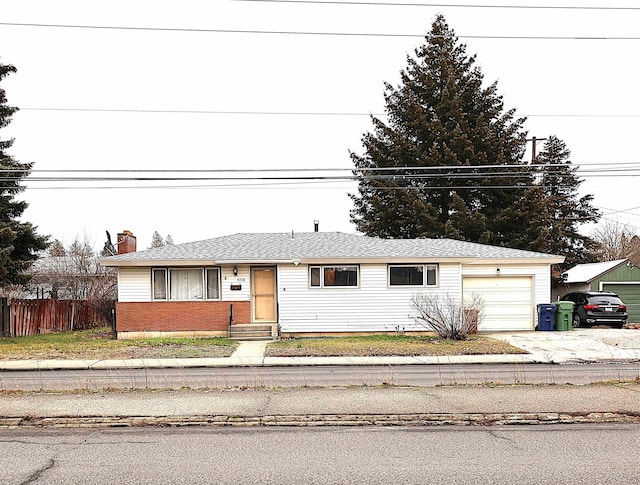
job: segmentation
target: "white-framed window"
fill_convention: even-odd
[[[324,265],[320,266],[309,266],[309,284],[311,288],[332,287],[357,287],[359,283],[359,266],[355,265]]]
[[[220,300],[220,269],[216,267],[212,268],[156,268],[152,269],[152,296],[154,300],[171,300],[178,301],[201,300]]]
[[[206,292],[206,300],[220,300],[220,268],[205,268]]]
[[[167,300],[167,269],[152,269],[152,296],[154,300]]]
[[[388,264],[388,278],[389,286],[438,286],[438,264]]]

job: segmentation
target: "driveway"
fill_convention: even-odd
[[[506,341],[513,345],[549,362],[561,363],[606,361],[640,361],[640,330],[628,329],[592,328],[588,329],[573,329],[569,331],[560,331],[547,332],[543,331],[508,333],[498,333],[484,334],[493,338]]]

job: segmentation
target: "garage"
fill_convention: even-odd
[[[492,277],[463,277],[463,296],[465,301],[471,301],[475,293],[482,298],[484,305],[484,316],[479,326],[479,331],[521,331],[534,329],[534,321],[532,297],[532,277]]]
[[[621,259],[612,261],[593,263],[580,264],[566,271],[562,276],[564,281],[559,287],[554,290],[553,299],[560,298],[565,294],[576,291],[612,291],[619,295],[623,302],[627,305],[629,316],[629,323],[640,323],[640,267],[633,264],[627,259]]]
[[[602,291],[611,291],[619,295],[622,301],[627,305],[627,309],[629,316],[629,322],[634,323],[640,322],[640,282],[618,283],[612,283],[602,282]]]

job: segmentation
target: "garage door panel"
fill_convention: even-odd
[[[640,283],[624,284],[609,284],[602,282],[602,289],[605,291],[611,291],[617,293],[626,305],[628,310],[630,323],[640,323]]]
[[[465,301],[471,301],[475,293],[482,298],[484,316],[479,326],[479,330],[484,331],[517,330],[533,330],[532,299],[532,277],[466,277],[463,281],[463,289]]]

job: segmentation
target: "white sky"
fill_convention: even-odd
[[[46,173],[39,170],[110,170],[352,168],[348,150],[362,153],[361,136],[372,127],[368,116],[263,114],[168,113],[38,110],[33,108],[298,113],[383,113],[383,81],[396,85],[408,54],[424,41],[419,37],[300,35],[219,32],[232,30],[404,34],[425,35],[437,13],[442,13],[459,36],[534,36],[605,37],[600,40],[465,39],[468,54],[475,54],[488,83],[497,80],[507,108],[516,107],[519,115],[532,115],[524,125],[530,136],[543,137],[553,134],[564,140],[572,152],[572,161],[584,168],[597,163],[628,170],[613,174],[585,175],[584,193],[592,193],[608,219],[640,226],[640,203],[637,188],[640,160],[637,154],[640,112],[638,52],[640,45],[640,5],[634,1],[619,1],[464,0],[466,5],[571,6],[632,7],[636,10],[604,10],[339,5],[219,0],[129,1],[112,0],[108,2],[3,0],[0,23],[14,23],[208,30],[203,32],[41,27],[0,24],[0,62],[13,64],[19,71],[1,82],[11,105],[21,107],[9,127],[0,131],[0,138],[16,138],[11,153],[17,160],[35,162],[33,176],[97,175],[88,173]],[[21,196],[30,204],[23,218],[38,226],[40,232],[68,242],[83,234],[101,248],[107,229],[112,235],[126,228],[137,236],[139,250],[148,247],[154,229],[180,243],[238,232],[311,231],[316,218],[322,231],[356,231],[349,221],[351,183],[329,183],[241,186],[236,182],[200,181],[169,183],[190,188],[95,188],[109,186],[162,185],[158,182],[32,182]],[[414,3],[451,5],[453,1],[406,0]],[[634,37],[638,40],[617,40],[610,37]],[[202,177],[202,172],[178,175]]]

